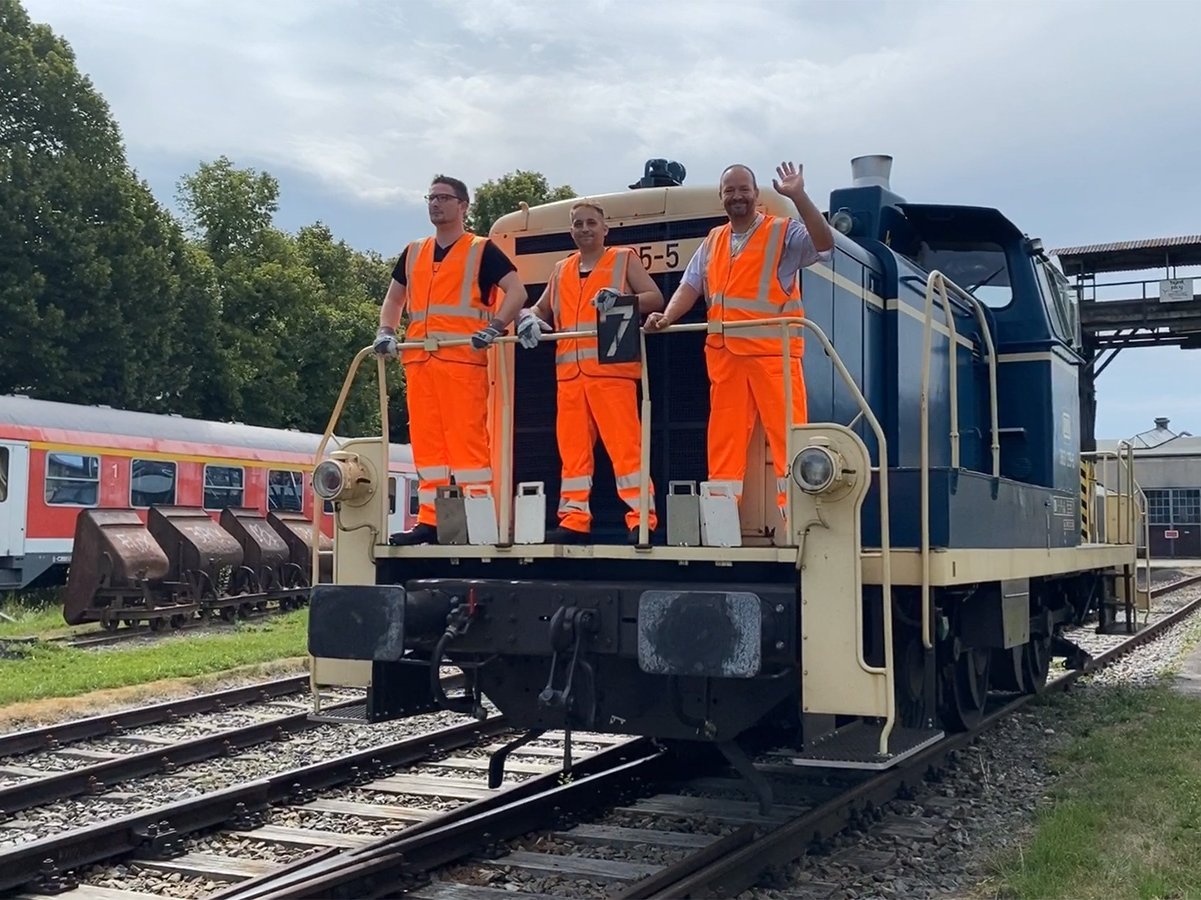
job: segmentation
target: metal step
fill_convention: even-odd
[[[890,768],[910,756],[942,739],[944,734],[943,730],[908,728],[895,726],[889,734],[887,755],[881,756],[878,751],[882,725],[858,722],[833,731],[810,743],[803,751],[784,757],[783,761],[798,767],[809,767],[878,770]]]

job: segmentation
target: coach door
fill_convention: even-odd
[[[29,477],[29,452],[27,444],[0,442],[0,557],[24,556],[25,550],[27,498],[27,488]]]

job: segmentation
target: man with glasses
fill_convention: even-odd
[[[805,191],[802,168],[786,161],[779,166],[772,188],[795,203],[800,218],[770,216],[757,209],[759,191],[753,171],[740,164],[728,166],[719,180],[719,196],[730,221],[713,229],[695,253],[665,310],[648,316],[646,331],[659,331],[677,322],[703,293],[706,297],[708,322],[730,323],[803,315],[799,273],[802,268],[830,259],[834,243],[833,231]],[[710,383],[710,409],[708,431],[708,467],[710,480],[723,483],[737,499],[741,499],[749,442],[757,411],[764,425],[777,478],[777,504],[784,513],[787,472],[782,333],[778,325],[733,328],[706,336],[705,357]],[[801,363],[804,341],[793,329],[789,357],[793,404],[791,423],[807,423],[807,405]]]
[[[409,316],[404,341],[471,339],[469,344],[430,351],[423,348],[399,351],[405,374],[413,458],[418,471],[419,522],[411,531],[391,535],[391,544],[406,545],[437,542],[435,499],[437,487],[450,484],[451,477],[465,491],[473,485],[491,485],[493,479],[487,420],[489,388],[486,350],[519,314],[528,297],[511,260],[489,239],[468,233],[464,226],[470,198],[465,184],[456,178],[436,175],[426,198],[435,235],[409,243],[399,258],[381,308],[374,349],[377,355],[394,358],[398,351],[396,332],[402,312]],[[525,345],[536,345],[538,324],[528,313],[519,324],[519,333]],[[504,300],[497,305],[497,292],[503,292]]]

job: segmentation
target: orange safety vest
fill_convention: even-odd
[[[597,332],[597,309],[590,303],[598,291],[606,287],[628,294],[627,268],[634,251],[627,247],[612,247],[606,249],[587,278],[581,281],[579,273],[580,255],[578,251],[556,264],[546,287],[556,329],[565,332],[578,331]],[[641,379],[641,365],[637,362],[599,364],[596,338],[582,339],[575,338],[556,340],[556,375],[558,380],[569,380],[581,374],[593,376]],[[630,327],[638,327],[637,319]]]
[[[764,214],[738,255],[732,257],[730,242],[732,227],[729,222],[712,230],[706,238],[708,250],[706,274],[707,291],[707,320],[727,323],[803,315],[799,276],[794,280],[787,292],[782,289],[777,274],[778,263],[783,252],[789,219]],[[738,356],[781,356],[783,351],[781,325],[737,327],[706,336],[706,346],[713,348],[724,348]],[[798,329],[793,328],[790,342],[792,355],[799,357],[803,351],[803,340]]]
[[[486,238],[464,233],[450,248],[443,259],[435,264],[433,258],[435,239],[431,237],[409,243],[406,256],[407,310],[409,321],[404,337],[404,341],[469,338],[491,320],[492,313],[482,300],[479,285],[479,275]],[[429,351],[420,348],[401,350],[402,363],[420,362],[430,359],[487,366],[488,355],[467,345]],[[495,298],[495,287],[490,293]]]

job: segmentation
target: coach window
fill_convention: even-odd
[[[205,465],[203,503],[205,509],[216,510],[232,507],[241,507],[243,502],[244,470],[240,467]]]
[[[45,502],[51,505],[95,506],[98,502],[99,484],[99,457],[73,454],[49,453],[47,459],[47,465],[45,481]]]
[[[135,459],[131,463],[130,494],[130,504],[134,507],[167,506],[174,504],[176,495],[176,464],[171,462]]]
[[[396,513],[397,489],[397,478],[389,475],[388,482],[389,509],[388,514],[392,515]]]
[[[301,472],[286,470],[269,470],[268,477],[268,499],[267,504],[268,510],[295,511],[302,511],[302,503]]]
[[[4,502],[7,498],[8,492],[9,462],[9,449],[6,447],[0,447],[0,502]]]
[[[418,486],[418,481],[414,478],[407,479],[408,487],[408,511],[411,516],[415,516],[419,514],[420,510],[420,502]]]

